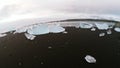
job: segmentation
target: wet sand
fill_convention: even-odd
[[[66,28],[67,34],[63,33],[53,34],[52,33],[38,36],[33,40],[32,41],[27,39],[24,35],[23,33],[19,34],[13,34],[9,33],[6,37],[0,38],[0,68],[119,68],[120,64],[120,33],[115,33],[117,32],[111,31],[114,32],[110,35],[106,35],[102,37],[99,37],[99,33],[104,32],[106,31],[100,31],[98,30],[94,32],[92,32],[88,29],[78,29],[74,28],[70,27],[72,28]],[[84,58],[87,55],[92,55],[97,61],[96,63],[92,64],[86,62]]]

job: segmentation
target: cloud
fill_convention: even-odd
[[[41,17],[60,14],[64,14],[68,13],[66,14],[83,13],[91,13],[89,14],[93,13],[98,14],[96,13],[101,14],[107,14],[120,15],[120,10],[119,8],[120,4],[120,0],[3,0],[5,1],[0,1],[0,20],[3,19],[12,18],[16,18],[17,20],[17,18],[37,16]]]

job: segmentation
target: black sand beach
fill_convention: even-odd
[[[102,31],[96,30],[98,31],[93,32],[88,29],[80,29],[74,28],[70,27],[72,28],[66,28],[67,34],[63,33],[59,33],[55,34],[52,33],[38,36],[33,40],[32,41],[27,39],[24,35],[23,33],[19,34],[13,34],[9,33],[6,37],[0,38],[0,68],[119,68],[120,64],[120,33],[119,33],[112,31],[113,33],[110,35],[106,35],[102,37],[99,37],[99,33],[104,32],[106,31]],[[86,62],[84,58],[87,55],[92,55],[98,61],[95,63],[91,64],[87,62]]]

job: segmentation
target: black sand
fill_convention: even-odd
[[[100,32],[105,32],[103,31],[98,31],[92,32],[88,29],[89,30],[84,29],[68,28],[66,28],[67,34],[62,33],[54,34],[49,34],[37,36],[33,41],[26,39],[26,38],[23,33],[21,34],[14,34],[16,35],[9,33],[7,37],[0,38],[0,68],[120,68],[120,33],[113,32],[111,35],[107,35],[103,37],[100,37],[98,36]],[[97,61],[98,62],[94,64],[90,64],[86,62],[84,58],[87,55],[91,55],[95,57]]]

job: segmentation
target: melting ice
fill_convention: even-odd
[[[92,56],[90,55],[86,55],[85,60],[89,63],[96,63],[96,59]]]
[[[117,32],[120,32],[120,26],[119,28],[117,27],[113,29]]]

